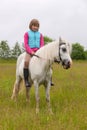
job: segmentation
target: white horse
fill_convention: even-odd
[[[71,67],[72,61],[70,55],[71,49],[71,45],[67,42],[66,42],[61,39],[57,40],[59,41],[54,41],[50,43],[39,49],[31,59],[29,67],[29,72],[31,76],[29,77],[32,85],[33,83],[35,88],[36,105],[36,113],[40,112],[39,111],[39,92],[38,90],[40,85],[43,84],[45,88],[46,94],[46,100],[48,104],[49,111],[52,113],[52,111],[50,103],[50,87],[51,81],[52,71],[51,67],[53,63],[55,60],[61,62],[63,67],[65,68],[63,69],[67,69]],[[12,99],[16,99],[20,88],[20,84],[22,80],[23,79],[24,79],[23,75],[23,71],[24,63],[25,52],[19,56],[17,60],[16,77],[16,79],[13,90]],[[30,87],[26,87],[26,97],[28,101],[29,99],[29,93]]]

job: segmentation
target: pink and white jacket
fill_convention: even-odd
[[[29,35],[27,31],[24,35],[24,47],[27,53],[33,54],[32,53],[32,52],[36,52],[39,48],[30,48],[29,43]],[[42,34],[40,32],[40,49],[43,45],[44,47],[44,39]]]

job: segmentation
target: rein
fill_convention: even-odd
[[[49,64],[49,66],[50,68],[52,64],[50,63],[50,59],[46,59],[35,54],[31,54],[31,55],[44,60],[48,60]]]
[[[41,59],[45,60],[49,60],[50,62],[50,59],[47,59],[39,56],[35,54],[31,54],[29,55],[34,56]]]
[[[50,63],[50,59],[46,59],[39,56],[35,54],[31,55],[33,56],[37,56],[35,57],[45,60],[49,60]],[[60,60],[54,59],[54,62],[59,64],[60,62]]]

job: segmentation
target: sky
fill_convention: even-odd
[[[23,43],[24,39],[24,34],[27,30],[28,31],[29,22],[34,18],[38,19],[40,23],[40,27],[39,31],[44,35],[42,36],[47,36],[53,39],[54,40],[58,40],[58,39],[60,36],[71,43],[75,43],[77,42],[81,44],[86,50],[87,48],[87,0],[2,0],[0,3],[0,42],[3,40],[7,40],[9,46],[12,47],[14,46],[17,41],[20,45]]]

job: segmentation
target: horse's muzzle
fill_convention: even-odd
[[[62,63],[64,69],[69,69],[71,66],[71,62],[68,60],[63,60]]]

